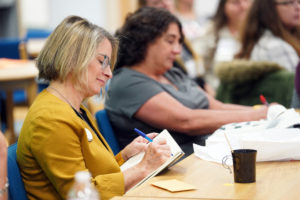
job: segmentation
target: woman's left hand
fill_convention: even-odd
[[[123,149],[121,153],[123,158],[125,161],[129,159],[131,157],[143,151],[145,151],[146,147],[149,142],[149,141],[144,138],[140,136],[136,138]],[[156,137],[159,134],[157,133],[151,133],[146,135],[152,139]]]

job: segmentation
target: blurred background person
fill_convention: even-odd
[[[209,17],[205,17],[200,13],[196,13],[195,7],[194,0],[175,0],[176,8],[176,15],[179,19],[180,20],[183,27],[183,31],[186,38],[190,41],[192,45],[194,50],[199,54],[199,52],[197,52],[199,43],[198,45],[199,40],[203,34],[204,29],[204,25],[207,21]]]
[[[215,14],[212,19],[210,23],[208,23],[204,34],[200,43],[198,51],[204,60],[205,72],[205,81],[216,90],[220,82],[214,72],[214,67],[218,62],[225,61],[229,61],[233,59],[235,54],[239,51],[240,47],[239,39],[239,31],[242,24],[246,16],[248,10],[251,5],[252,0],[220,0]]]
[[[0,200],[7,200],[8,198],[8,187],[7,170],[7,147],[8,145],[6,139],[4,135],[0,129]]]
[[[174,0],[139,0],[138,2],[138,6],[139,8],[147,6],[149,7],[162,8],[169,10],[171,13],[175,13],[176,12],[175,3],[174,5]]]
[[[115,70],[108,89],[105,107],[120,144],[124,146],[135,137],[134,127],[146,132],[158,131],[159,133],[163,129],[168,129],[174,138],[181,147],[188,157],[193,151],[193,143],[204,145],[208,134],[212,133],[223,125],[232,122],[236,122],[256,120],[262,119],[266,117],[267,107],[263,106],[260,110],[254,110],[250,107],[228,104],[224,104],[205,92],[191,79],[179,70],[173,66],[176,56],[180,54],[183,37],[182,27],[178,19],[169,12],[163,9],[145,7],[128,16],[124,24],[117,33],[120,42],[119,47],[118,59]]]
[[[296,0],[254,0],[254,1],[241,32],[241,40],[242,46],[240,51],[236,57],[258,61],[271,61],[276,63],[285,68],[290,72],[294,72],[299,61],[300,49],[300,32],[299,28],[300,14],[300,2]]]
[[[92,183],[100,194],[102,200],[122,195],[133,186],[144,178],[150,173],[156,169],[170,157],[170,152],[169,148],[164,140],[152,142],[149,146],[147,141],[141,137],[136,138],[115,156],[108,144],[97,128],[93,115],[86,109],[82,103],[85,99],[99,93],[111,77],[117,55],[118,43],[116,39],[103,29],[78,16],[69,16],[61,22],[49,37],[37,60],[40,78],[50,81],[50,85],[39,94],[30,108],[25,120],[19,137],[17,151],[17,159],[27,194],[29,199],[65,199],[69,190],[74,182],[75,173],[79,171],[89,171],[92,176]],[[145,156],[141,162],[125,171],[121,171],[119,166],[132,156],[145,150]],[[149,134],[150,138],[156,137],[157,133]]]

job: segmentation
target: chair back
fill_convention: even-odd
[[[24,53],[23,47],[24,45],[22,40],[18,38],[8,38],[6,39],[0,39],[0,58],[18,59],[22,58],[23,59],[27,57],[26,53]],[[14,90],[13,95],[13,99],[14,103],[18,104],[26,102],[27,96],[26,92],[23,90]]]
[[[0,39],[0,58],[21,59],[20,58],[19,44],[21,43],[21,40],[18,38],[9,38],[7,39]]]
[[[97,123],[99,129],[101,133],[110,146],[115,155],[120,152],[120,147],[110,122],[106,111],[105,109],[102,109],[95,114],[95,116]]]
[[[12,200],[27,200],[26,192],[24,186],[24,185],[19,169],[16,158],[16,155],[17,143],[14,144],[8,147],[8,157],[7,162],[9,187],[9,199]]]
[[[25,36],[26,40],[34,38],[47,38],[51,33],[51,31],[47,29],[46,29],[31,28],[27,29],[26,38]]]

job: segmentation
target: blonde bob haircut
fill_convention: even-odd
[[[118,48],[118,41],[112,35],[102,28],[87,21],[87,20],[77,16],[69,16],[60,23],[49,37],[44,47],[37,58],[37,66],[39,70],[39,79],[44,79],[49,81],[58,80],[64,82],[69,74],[72,73],[72,80],[76,89],[83,90],[87,85],[88,75],[87,71],[88,65],[95,56],[97,46],[106,38],[110,41],[112,47],[111,64],[111,69],[113,70],[116,60]]]

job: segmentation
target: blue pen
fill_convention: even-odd
[[[137,128],[133,128],[135,129],[133,130],[141,136],[148,140],[149,142],[153,142],[154,141],[150,138],[144,133],[138,129]]]

